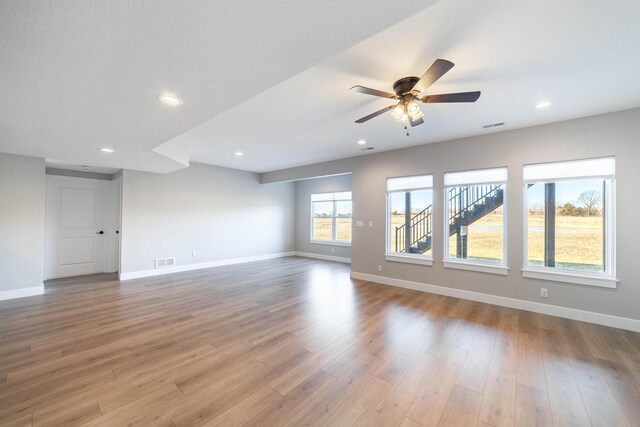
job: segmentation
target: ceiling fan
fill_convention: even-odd
[[[413,127],[420,125],[424,123],[422,110],[418,102],[430,103],[474,102],[480,97],[481,91],[430,95],[422,96],[422,93],[452,68],[455,64],[445,59],[437,59],[421,77],[405,77],[398,80],[393,84],[394,94],[357,85],[350,89],[355,92],[391,99],[398,100],[398,103],[384,108],[355,121],[355,123],[363,123],[386,112],[390,111],[393,118],[401,122],[408,123]]]

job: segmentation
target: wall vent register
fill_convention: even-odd
[[[174,257],[170,257],[168,258],[159,258],[155,259],[155,269],[162,268],[172,267],[176,265],[176,258]]]

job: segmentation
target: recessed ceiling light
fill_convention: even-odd
[[[243,156],[243,152],[239,151],[237,151],[236,150],[235,155],[239,157]]]
[[[169,105],[173,106],[177,106],[182,104],[182,100],[174,95],[170,94],[166,93],[168,94],[163,94],[158,96],[158,99],[162,102]]]
[[[107,153],[111,153],[115,152],[115,150],[111,148],[106,147],[102,147],[101,149],[100,147],[100,151]]]
[[[367,140],[361,139],[357,142],[359,146],[360,145],[364,145],[368,142],[365,141]]]
[[[544,109],[550,106],[551,105],[551,101],[545,100],[538,102],[535,107],[537,109]]]

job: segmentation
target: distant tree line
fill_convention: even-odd
[[[556,214],[562,216],[581,216],[585,217],[602,215],[602,199],[601,192],[594,190],[587,190],[580,194],[576,202],[576,204],[568,202],[562,205],[556,206]],[[543,215],[544,213],[544,205],[540,203],[534,203],[529,208],[529,213]]]

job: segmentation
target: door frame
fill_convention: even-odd
[[[107,193],[106,231],[107,237],[105,240],[105,273],[114,273],[120,271],[121,237],[122,187],[122,175],[111,180]]]
[[[100,179],[84,177],[79,177],[47,174],[45,179],[52,179],[58,181],[76,182],[97,181],[106,184],[105,207],[105,233],[103,258],[104,273],[109,273],[118,272],[121,264],[121,234],[115,234],[120,231],[122,204],[122,175],[111,180]],[[63,276],[48,275],[47,266],[47,257],[51,256],[48,250],[47,239],[50,238],[48,227],[49,218],[45,218],[45,248],[44,259],[45,257],[43,276],[45,280],[60,278]],[[49,194],[45,194],[45,199],[48,201]]]

